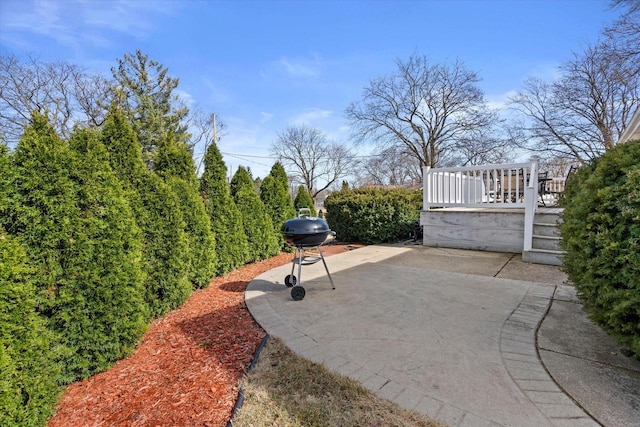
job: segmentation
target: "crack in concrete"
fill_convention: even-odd
[[[516,255],[517,254],[512,254],[508,260],[503,264],[493,277],[497,277],[508,264],[513,260]]]

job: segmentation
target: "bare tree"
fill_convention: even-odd
[[[574,54],[574,58],[561,66],[562,77],[551,84],[536,78],[529,78],[525,83],[524,89],[511,98],[512,106],[523,115],[523,119],[514,127],[526,147],[546,155],[570,157],[582,162],[595,158],[614,146],[630,120],[640,98],[640,75],[638,67],[630,68],[630,63],[626,61],[619,61],[602,43],[594,46],[589,46],[582,54]]]
[[[496,126],[503,121],[496,121],[496,125],[491,127],[484,127],[471,132],[459,139],[455,147],[457,156],[450,163],[463,166],[508,163],[513,160],[515,147],[512,141],[509,137],[509,130],[500,126]]]
[[[619,19],[606,29],[604,33],[606,38],[605,43],[608,50],[616,55],[623,60],[633,60],[637,61],[640,57],[640,1],[636,0],[613,0],[611,3],[613,8],[626,8],[626,10]]]
[[[304,185],[314,199],[322,191],[330,187],[339,180],[349,175],[354,170],[355,158],[349,149],[337,143],[330,142],[325,134],[321,130],[304,125],[297,125],[289,127],[278,135],[277,141],[272,144],[271,151],[291,174],[292,179]]]
[[[397,74],[372,80],[364,89],[362,99],[351,104],[345,112],[352,125],[356,142],[364,142],[371,139],[379,144],[380,148],[401,147],[413,156],[421,166],[436,166],[449,164],[460,156],[458,149],[462,140],[467,140],[470,134],[480,129],[492,126],[497,120],[496,114],[489,109],[480,90],[475,84],[480,80],[474,72],[468,70],[461,61],[457,60],[451,64],[432,64],[423,56],[412,55],[406,62],[397,61]]]
[[[405,150],[398,147],[391,147],[386,149],[379,154],[371,156],[361,162],[361,172],[358,180],[362,185],[369,184],[384,186],[385,185],[405,185],[414,182],[421,182],[422,174],[419,162]]]
[[[32,57],[22,61],[14,56],[0,55],[0,137],[11,144],[16,143],[22,133],[23,128],[29,121],[34,110],[43,113],[47,113],[54,127],[64,136],[68,136],[74,125],[95,126],[101,125],[106,114],[105,104],[108,104],[110,82],[101,76],[89,74],[81,67],[64,62],[46,63]]]
[[[194,160],[197,167],[196,172],[199,176],[204,163],[204,157],[208,149],[211,144],[217,144],[223,134],[225,127],[223,122],[217,118],[216,112],[208,114],[199,109],[190,111],[186,119],[186,124],[190,134],[188,145],[193,154]]]

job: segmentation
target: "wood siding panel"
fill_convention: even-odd
[[[450,210],[444,209],[424,211],[421,214],[421,224],[424,228],[424,239],[423,244],[426,246],[481,250],[503,252],[518,253],[522,252],[524,241],[524,211],[512,211],[480,212],[473,210],[465,211],[461,209]]]

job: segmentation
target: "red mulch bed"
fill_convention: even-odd
[[[71,384],[65,391],[55,414],[48,422],[48,427],[99,426],[225,426],[229,420],[238,395],[241,380],[265,334],[252,318],[244,303],[244,290],[252,278],[275,267],[291,262],[292,254],[285,253],[270,259],[247,265],[222,277],[214,278],[206,289],[196,291],[182,307],[153,322],[133,355],[116,363],[112,368],[83,381]],[[325,255],[340,253],[355,247],[341,244],[330,244],[322,247]]]

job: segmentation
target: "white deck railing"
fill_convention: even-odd
[[[423,204],[425,212],[432,208],[458,207],[487,208],[503,209],[508,208],[519,208],[525,210],[524,229],[524,250],[530,250],[532,246],[533,227],[534,215],[537,208],[538,188],[538,173],[537,162],[533,161],[526,163],[520,163],[463,167],[437,168],[424,167],[423,172]]]
[[[424,209],[427,210],[434,207],[478,207],[501,208],[525,208],[525,188],[530,185],[537,189],[537,170],[535,161],[529,163],[520,163],[463,167],[435,168],[425,167],[423,180],[424,184]]]

